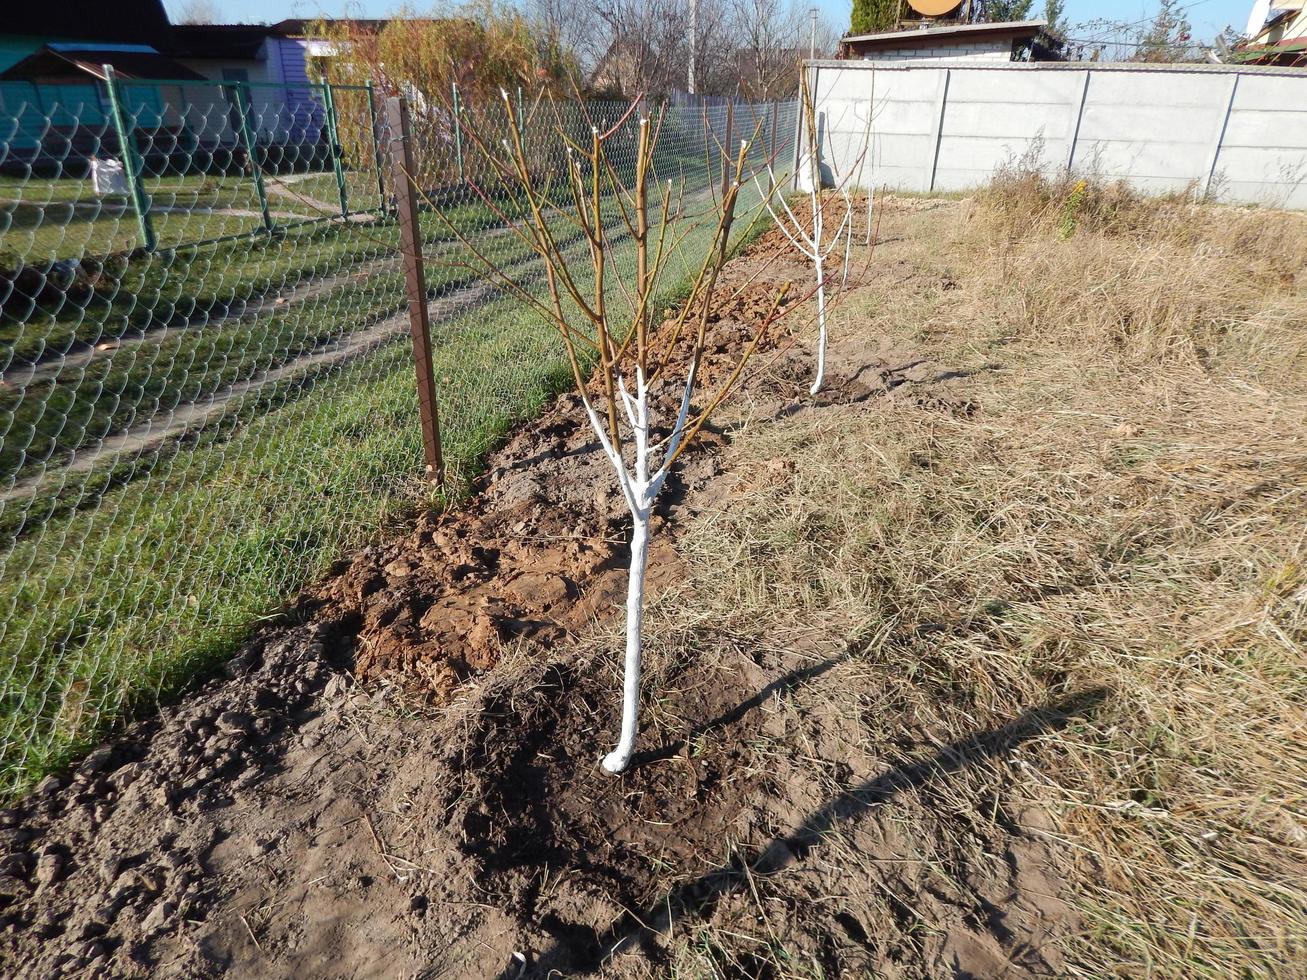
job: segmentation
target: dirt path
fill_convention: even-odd
[[[0,210],[21,206],[46,211],[89,212],[89,218],[94,219],[102,216],[121,217],[129,214],[134,215],[134,205],[125,201],[69,201],[35,202],[0,198]],[[189,216],[198,214],[261,219],[263,212],[251,209],[200,204],[186,205],[172,205],[152,203],[148,209],[151,214],[175,214]],[[304,217],[299,213],[283,211],[271,211],[271,217],[292,220]],[[317,205],[322,203],[310,198],[303,198],[287,190],[285,195]],[[328,208],[326,213],[330,214],[332,209]]]
[[[159,341],[167,334],[186,330],[218,329],[274,312],[284,312],[342,286],[354,285],[380,274],[399,271],[402,265],[397,253],[353,264],[348,271],[308,280],[289,289],[266,293],[251,301],[239,301],[220,313],[209,310],[193,324],[189,318],[148,327],[136,335],[117,338],[108,345],[86,345],[69,353],[44,356],[35,362],[12,365],[0,372],[0,378],[6,384],[17,389],[52,380],[58,381],[64,373],[85,368],[96,361],[114,357],[121,350]],[[459,250],[456,243],[443,242],[429,254],[434,257]],[[501,238],[510,232],[501,228],[483,232],[485,239]]]
[[[273,312],[283,312],[342,286],[355,284],[377,274],[396,271],[400,268],[399,256],[386,256],[352,266],[350,271],[307,281],[289,289],[262,296],[250,302],[240,301],[220,313],[207,312],[193,324],[188,317],[181,323],[170,323],[149,327],[136,335],[118,338],[109,345],[87,345],[72,352],[6,368],[1,375],[5,384],[17,389],[53,380],[58,382],[65,373],[82,370],[97,361],[118,356],[118,352],[161,340],[166,335],[188,330],[217,329]]]
[[[294,175],[299,180],[293,180],[286,178],[269,178],[265,180],[265,187],[270,194],[287,198],[299,204],[307,204],[322,216],[330,216],[338,212],[340,208],[339,201],[333,203],[324,201],[301,193],[293,189],[291,185],[307,178],[310,175]]]
[[[858,665],[852,623],[803,617],[760,641],[715,634],[710,622],[651,650],[643,754],[621,780],[603,774],[596,763],[616,725],[616,636],[627,522],[606,464],[566,395],[490,459],[481,492],[462,512],[423,516],[405,538],[362,550],[296,603],[294,626],[268,626],[209,684],[90,755],[69,778],[50,778],[19,808],[0,812],[0,961],[9,975],[392,977],[644,976],[672,971],[692,937],[761,932],[806,975],[1027,976],[1059,973],[1058,941],[1080,927],[1066,907],[1061,869],[1039,836],[1042,814],[1018,809],[998,828],[982,811],[990,802],[943,806],[930,795],[947,774],[1008,752],[1090,709],[1089,699],[1047,705],[955,742],[940,742],[903,715],[900,743],[872,753],[859,735],[862,710],[903,712]],[[732,472],[722,448],[779,420],[824,425],[903,396],[941,412],[958,405],[958,375],[909,352],[881,350],[873,337],[849,338],[832,351],[830,389],[815,400],[804,396],[812,365],[805,349],[784,343],[761,356],[731,411],[738,425],[711,433],[676,471],[657,514],[650,579],[655,595],[673,595],[685,573],[676,538],[695,521],[713,520],[741,489],[787,478],[783,460]],[[723,370],[755,305],[743,300],[717,322],[706,377]],[[721,963],[725,975],[761,976],[763,958]]]
[[[46,493],[58,493],[77,477],[91,472],[107,460],[115,464],[145,454],[200,429],[239,408],[245,398],[273,386],[303,380],[330,369],[340,367],[409,332],[408,314],[390,316],[364,329],[333,340],[277,368],[259,372],[248,380],[229,386],[206,401],[184,404],[141,425],[75,451],[65,465],[17,482],[0,496],[0,502],[12,504]],[[496,290],[492,284],[478,283],[431,301],[428,306],[432,320],[451,316],[483,301]]]

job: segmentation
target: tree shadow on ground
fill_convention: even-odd
[[[573,976],[594,973],[615,956],[638,945],[651,959],[659,956],[655,940],[680,920],[707,914],[722,897],[748,889],[751,875],[777,872],[802,861],[834,826],[859,819],[874,807],[889,802],[899,794],[982,761],[1003,755],[1029,739],[1064,728],[1072,719],[1092,714],[1111,692],[1105,688],[1094,688],[1062,698],[1046,706],[1029,710],[1004,726],[950,743],[927,759],[902,761],[884,772],[838,795],[813,812],[792,833],[777,837],[754,855],[735,859],[663,894],[637,913],[626,913],[601,933],[572,926],[530,964],[514,961],[499,975],[502,980],[549,974],[552,970]],[[701,727],[706,731],[737,719],[778,691],[788,690],[829,669],[842,658],[836,657],[780,678],[731,711]],[[675,751],[674,745],[650,753],[637,761],[649,762]]]
[[[855,648],[850,648],[841,653],[808,666],[791,671],[769,683],[755,694],[719,716],[694,727],[682,737],[659,748],[635,754],[632,758],[631,766],[637,768],[644,765],[669,759],[680,753],[686,745],[700,737],[739,721],[751,711],[761,707],[774,696],[786,694],[810,682],[851,657]]]

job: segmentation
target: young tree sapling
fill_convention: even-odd
[[[820,124],[805,71],[801,85],[801,127],[803,139],[800,160],[800,181],[808,195],[811,218],[810,225],[798,218],[781,192],[765,192],[757,172],[753,178],[767,210],[788,241],[814,265],[818,333],[816,373],[809,394],[816,395],[824,384],[828,336],[827,327],[827,260],[843,241],[844,247],[837,293],[843,289],[847,281],[853,234],[853,204],[848,188],[849,178],[841,178],[835,165],[831,164],[835,190],[842,205],[838,226],[830,239],[826,239],[828,198],[823,192],[820,135]],[[767,169],[769,188],[779,188],[769,161]],[[866,140],[857,161],[858,166],[866,152]]]
[[[768,311],[727,372],[703,389],[701,375],[719,274],[728,258],[751,141],[743,139],[733,156],[718,146],[727,175],[720,198],[714,192],[703,212],[671,180],[657,181],[655,155],[664,116],[637,115],[638,99],[614,125],[601,133],[582,106],[536,99],[525,121],[516,115],[505,91],[503,125],[509,135],[496,145],[482,135],[489,127],[469,127],[471,141],[501,183],[494,194],[471,179],[468,184],[510,232],[543,261],[543,292],[486,253],[433,203],[435,214],[472,257],[471,265],[541,314],[561,337],[584,413],[615,476],[633,525],[628,583],[621,733],[616,747],[602,758],[603,769],[616,774],[627,769],[636,745],[640,704],[643,611],[650,531],[655,503],[674,464],[734,386],[769,327],[793,307],[783,307],[788,286],[774,291]],[[546,104],[552,119],[548,129],[564,162],[562,179],[534,173],[530,161],[541,158],[538,145],[529,154],[525,135]],[[654,307],[668,287],[675,257],[683,262],[693,253],[686,300],[676,315],[656,330],[651,324]],[[618,166],[611,157],[607,145],[636,115],[634,165]],[[677,393],[677,409],[664,436],[654,416],[658,393]],[[575,139],[564,113],[583,113],[591,124],[588,144]],[[577,259],[562,232],[576,232],[589,261],[584,277],[573,269]],[[634,270],[614,254],[619,239],[635,246]],[[694,236],[707,230],[707,244],[695,244]],[[650,222],[652,190],[657,221]],[[610,287],[622,302],[610,303]],[[593,380],[586,379],[592,361]]]

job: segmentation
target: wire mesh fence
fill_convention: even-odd
[[[17,792],[74,754],[137,704],[147,704],[232,648],[247,630],[337,556],[437,492],[421,479],[423,452],[398,224],[391,133],[382,101],[366,86],[261,87],[248,83],[142,83],[108,75],[100,89],[0,90],[0,796]],[[518,202],[500,199],[467,145],[467,126],[493,140],[517,123],[543,176],[561,167],[566,150],[559,129],[619,124],[628,106],[518,103],[518,107],[427,104],[412,93],[414,176],[423,204],[419,220],[448,493],[457,495],[495,440],[567,382],[568,368],[555,334],[521,300],[495,289],[469,260],[462,238],[530,282],[544,272],[502,219]],[[722,174],[720,143],[751,137],[750,159],[786,158],[796,125],[795,104],[668,109],[655,176],[677,183],[681,209],[710,208]],[[614,137],[616,161],[635,117],[627,116]],[[622,228],[613,218],[614,259],[623,262]],[[688,259],[697,243],[692,234],[680,244]]]

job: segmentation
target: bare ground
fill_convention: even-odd
[[[850,316],[831,352],[832,385],[815,400],[804,395],[812,366],[806,350],[784,338],[761,356],[723,423],[685,460],[663,500],[652,561],[651,649],[641,757],[621,779],[597,766],[617,728],[624,519],[610,475],[566,396],[492,458],[482,492],[463,512],[423,517],[409,536],[347,559],[201,689],[96,751],[69,778],[50,778],[22,805],[0,814],[0,960],[9,976],[500,976],[589,975],[1011,977],[1085,973],[1084,941],[1103,927],[1084,918],[1092,880],[1116,874],[1064,818],[1048,767],[1062,732],[1087,728],[1123,694],[1075,669],[1002,699],[968,687],[974,665],[933,655],[966,640],[1007,658],[992,622],[973,613],[912,620],[907,611],[811,594],[816,578],[786,586],[787,564],[811,560],[806,549],[835,539],[821,509],[793,513],[795,539],[739,531],[733,553],[704,554],[741,509],[760,530],[793,493],[824,491],[809,445],[852,494],[877,483],[859,468],[881,450],[860,436],[876,420],[911,420],[922,442],[901,465],[929,472],[931,448],[986,418],[980,379],[1004,369],[982,359],[948,364]],[[887,219],[883,245],[863,280],[901,297],[939,297],[957,284],[892,245],[922,233],[914,205]],[[738,342],[747,302],[716,324],[722,354]],[[1100,945],[1103,971],[1135,968]],[[783,614],[746,598],[777,592]],[[847,556],[833,546],[824,560],[836,568]]]

